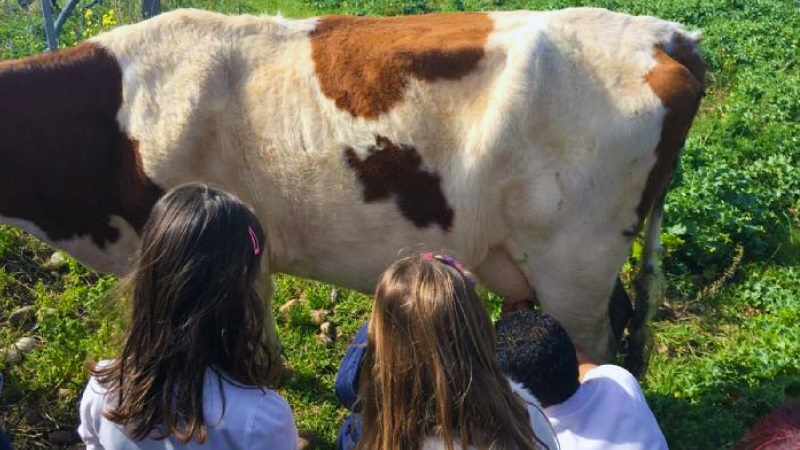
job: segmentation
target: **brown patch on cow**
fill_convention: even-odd
[[[409,77],[430,81],[439,80],[458,80],[474,70],[483,56],[488,36],[493,28],[493,21],[484,13],[453,13],[381,18],[344,16],[329,16],[321,18],[311,36],[312,56],[316,66],[316,73],[322,92],[334,101],[337,107],[356,117],[375,119],[402,99]]]
[[[116,60],[107,50],[93,44],[85,43],[68,50],[0,63],[0,191],[0,215],[30,221],[43,230],[52,241],[87,235],[101,248],[119,239],[119,230],[108,225],[111,214],[119,215],[139,231],[144,224],[153,205],[163,191],[144,174],[137,142],[130,140],[120,129],[115,117],[122,103],[122,72]]]
[[[645,77],[645,81],[660,99],[667,111],[663,122],[660,140],[655,150],[657,160],[648,177],[644,191],[637,210],[640,228],[657,197],[663,193],[666,189],[679,154],[698,108],[704,89],[705,64],[691,45],[682,38],[677,38],[674,44],[672,53],[668,55],[661,47],[654,48],[654,57],[657,64]]]
[[[376,136],[376,145],[369,148],[367,158],[362,160],[351,147],[345,150],[345,160],[348,166],[354,170],[363,188],[363,198],[366,203],[385,200],[394,194],[399,209],[403,216],[422,229],[435,222],[446,232],[452,225],[454,213],[441,189],[441,180],[438,174],[421,169],[422,158],[413,146],[403,144],[397,145],[383,136]]]

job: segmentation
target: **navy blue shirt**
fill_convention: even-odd
[[[353,411],[356,404],[358,391],[358,379],[367,346],[368,335],[367,331],[368,325],[366,324],[359,329],[350,345],[346,351],[336,376],[335,385],[335,392],[341,403],[348,409]]]

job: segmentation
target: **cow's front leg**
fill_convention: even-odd
[[[277,327],[273,308],[274,302],[273,302],[275,291],[273,276],[265,269],[259,278],[257,287],[259,294],[263,296],[263,300],[265,304],[264,321],[264,333],[263,338],[269,353],[265,356],[269,359],[273,374],[273,379],[277,381],[283,369],[283,361],[281,357],[281,347],[277,332]]]
[[[610,362],[616,354],[618,347],[618,340],[609,319],[609,299],[610,289],[599,283],[588,281],[585,276],[592,270],[576,270],[575,264],[569,264],[569,257],[564,253],[553,253],[545,250],[530,256],[534,252],[526,251],[527,247],[508,240],[504,245],[491,248],[486,257],[475,267],[474,271],[483,285],[503,298],[503,314],[531,308],[533,303],[540,304],[544,311],[556,318],[567,330],[574,341],[597,362]],[[540,246],[546,250],[550,246]],[[514,249],[509,251],[505,246]]]

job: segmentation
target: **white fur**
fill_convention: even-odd
[[[109,226],[118,229],[121,237],[117,241],[102,248],[98,247],[92,240],[90,236],[77,236],[62,240],[52,240],[45,231],[32,222],[0,215],[0,224],[15,226],[35,236],[46,243],[65,251],[83,263],[95,269],[120,274],[125,273],[138,244],[138,237],[135,229],[122,218],[116,215],[111,215],[109,219]]]

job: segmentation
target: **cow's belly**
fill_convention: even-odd
[[[62,250],[68,253],[79,261],[98,271],[122,275],[128,272],[130,265],[139,241],[137,233],[129,223],[117,215],[110,215],[108,225],[119,231],[119,238],[112,243],[105,243],[99,246],[89,235],[77,235],[64,239],[53,239],[47,233],[34,223],[30,221],[0,215],[0,224],[15,226],[35,236],[46,243]]]
[[[290,258],[284,263],[276,258],[272,270],[323,281],[365,292],[372,292],[381,273],[392,263],[400,257],[424,251],[448,251],[460,258],[468,265],[473,261],[466,260],[467,243],[453,238],[461,234],[454,229],[446,232],[435,226],[420,228],[411,223],[398,209],[394,200],[378,204],[354,204],[349,212],[339,212],[323,215],[310,222],[304,221],[296,224],[296,230],[303,229],[304,239],[293,239]]]

